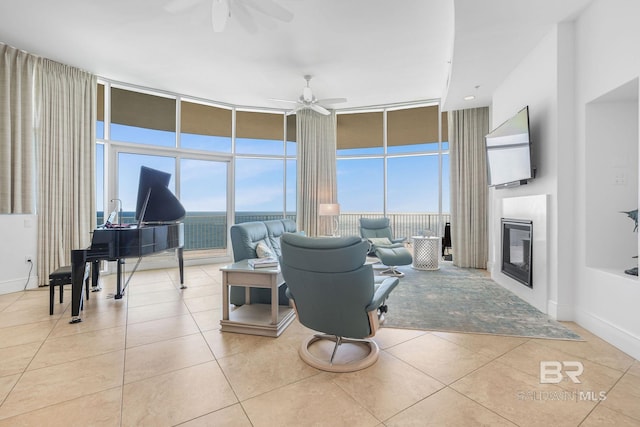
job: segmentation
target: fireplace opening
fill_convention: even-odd
[[[524,220],[501,218],[502,230],[502,262],[501,271],[508,276],[531,288],[533,287],[532,278],[532,221]]]

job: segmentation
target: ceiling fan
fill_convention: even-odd
[[[253,16],[253,12],[257,12],[264,16],[285,22],[290,22],[293,18],[293,13],[278,4],[273,0],[170,0],[163,8],[170,13],[178,13],[188,9],[203,1],[211,1],[211,7],[212,25],[214,32],[223,32],[229,19],[234,19],[250,33],[255,33],[258,28],[257,18]]]
[[[277,99],[272,99],[272,101],[297,104],[295,108],[287,114],[294,114],[298,111],[305,109],[310,109],[324,115],[329,115],[330,113],[325,105],[328,105],[346,102],[347,98],[337,98],[317,99],[313,93],[309,85],[312,76],[308,75],[305,75],[306,85],[303,89],[302,93],[296,101]]]

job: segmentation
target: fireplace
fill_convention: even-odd
[[[511,219],[501,218],[502,230],[502,258],[501,271],[508,276],[520,282],[526,286],[533,288],[532,277],[532,221],[515,219]]]

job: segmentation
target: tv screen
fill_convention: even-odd
[[[486,136],[486,144],[488,179],[489,186],[498,187],[524,183],[533,178],[533,170],[531,162],[531,148],[528,107],[525,107],[515,115],[496,128]]]

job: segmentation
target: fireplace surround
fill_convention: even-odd
[[[533,234],[532,221],[528,220],[501,218],[502,240],[502,254],[501,271],[508,276],[530,288],[533,288],[532,273],[532,238]]]

